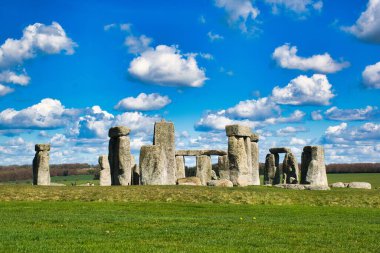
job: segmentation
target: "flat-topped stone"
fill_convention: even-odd
[[[283,147],[274,147],[276,148],[271,148],[269,149],[270,153],[274,154],[281,153],[291,153],[291,150],[289,148]]]
[[[349,188],[364,189],[370,189],[372,188],[370,183],[366,182],[350,182],[347,187]]]
[[[50,151],[50,144],[36,144],[35,147],[35,151]]]
[[[226,135],[229,137],[233,136],[242,137],[250,137],[252,133],[250,127],[239,125],[228,125],[225,127],[226,131]]]
[[[254,133],[251,133],[251,134],[250,138],[251,142],[258,142],[259,140],[259,135]]]
[[[128,127],[122,126],[115,126],[117,127],[113,127],[109,129],[109,133],[108,134],[110,138],[113,138],[121,136],[125,136],[129,135],[130,131],[131,131]]]
[[[192,156],[209,155],[216,155],[220,156],[227,155],[227,152],[223,150],[176,150],[175,155],[178,156]]]

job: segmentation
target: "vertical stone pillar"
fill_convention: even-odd
[[[49,158],[50,144],[36,144],[35,147],[36,154],[33,160],[33,185],[50,185],[50,175]]]
[[[99,182],[100,186],[110,186],[111,184],[111,178],[110,167],[107,155],[100,155],[98,161],[100,169],[100,173]]]
[[[140,160],[141,182],[144,185],[165,185],[167,181],[167,162],[164,151],[160,146],[151,145],[141,146],[140,153]]]
[[[267,185],[272,185],[274,181],[276,170],[275,162],[275,158],[274,154],[267,154],[265,162],[264,173],[264,184]]]
[[[185,175],[185,160],[184,156],[176,156],[176,178],[178,179],[187,177]]]
[[[154,126],[154,134],[153,145],[160,146],[163,150],[164,156],[166,160],[167,168],[166,166],[167,173],[166,171],[167,176],[165,184],[170,185],[175,185],[177,177],[176,176],[176,171],[175,148],[175,133],[174,124],[171,122],[165,122],[164,120],[160,122],[156,122]]]
[[[298,163],[296,158],[293,153],[286,153],[284,158],[283,167],[283,183],[290,184],[298,184],[299,182],[299,172]]]
[[[196,177],[200,178],[202,185],[207,185],[207,181],[208,183],[211,179],[212,175],[212,166],[211,157],[206,155],[201,155],[196,157]]]
[[[131,155],[131,162],[132,166],[131,173],[132,173],[131,178],[131,184],[134,185],[140,185],[140,169],[137,165],[135,161],[135,159],[133,155]]]
[[[247,186],[252,182],[251,178],[252,174],[250,174],[252,161],[251,158],[250,142],[251,130],[249,127],[238,125],[227,125],[226,128],[226,133],[228,137],[228,158],[230,170],[230,179],[234,185],[239,186]]]
[[[280,154],[277,153],[273,154],[275,159],[275,176],[273,180],[273,183],[274,185],[279,184],[282,182],[282,169],[280,168],[279,159],[279,155]]]
[[[322,146],[305,146],[303,150],[302,157],[302,162],[301,166],[302,170],[301,179],[301,183],[304,184],[317,185],[328,186],[324,156],[324,150]]]
[[[130,139],[129,137],[130,129],[124,126],[110,127],[109,134],[110,139],[109,144],[109,159],[111,175],[111,181],[112,185],[131,185],[131,173],[132,166],[130,148]]]
[[[228,161],[228,155],[218,156],[218,165],[219,175],[220,179],[225,179],[230,180],[230,171]]]
[[[259,166],[259,145],[258,147],[259,136],[256,134],[251,134],[251,138],[250,136],[251,142],[251,146],[252,172],[252,185],[260,185]]]

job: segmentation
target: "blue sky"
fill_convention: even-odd
[[[143,1],[66,1],[59,3],[48,1],[1,1],[0,6],[0,156],[3,164],[19,164],[30,163],[33,156],[35,143],[52,142],[51,163],[86,162],[96,164],[98,155],[107,153],[107,131],[109,127],[120,124],[132,127],[131,148],[137,158],[141,145],[152,143],[153,123],[164,118],[175,123],[178,149],[212,148],[225,149],[227,144],[224,129],[225,124],[245,124],[261,135],[260,156],[262,162],[269,147],[288,146],[299,156],[304,145],[325,145],[327,163],[354,162],[379,162],[380,142],[380,100],[380,1],[264,0],[251,1],[247,0]]]

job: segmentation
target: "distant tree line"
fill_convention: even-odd
[[[80,175],[84,175],[93,174],[97,171],[97,167],[86,163],[75,163],[73,164],[54,164],[50,165],[50,172],[51,176],[59,176]],[[27,180],[32,179],[32,165],[10,165],[8,166],[0,166],[0,182],[14,181],[21,180]]]

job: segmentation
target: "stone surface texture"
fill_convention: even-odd
[[[160,146],[152,145],[141,146],[140,153],[140,162],[141,180],[141,184],[146,185],[165,185],[167,182],[167,161],[164,150]]]
[[[110,186],[111,184],[111,176],[110,167],[107,155],[100,155],[98,161],[100,169],[100,173],[99,182],[100,186]]]
[[[328,186],[324,156],[324,150],[322,146],[308,146],[304,147],[301,159],[301,184],[319,185]]]
[[[220,156],[227,155],[227,152],[223,150],[176,150],[175,153],[176,156],[191,156],[208,155],[215,155]]]
[[[274,154],[279,153],[289,153],[292,151],[288,148],[284,147],[274,147],[276,148],[271,148],[269,149],[270,153]]]
[[[200,178],[196,177],[189,177],[185,178],[181,178],[177,179],[177,184],[180,185],[184,185],[201,186],[202,184]]]
[[[207,182],[211,180],[212,176],[212,168],[211,157],[209,156],[202,155],[196,157],[196,177],[200,178],[202,185],[207,185]]]
[[[283,165],[283,183],[290,184],[295,184],[299,183],[299,170],[298,163],[294,154],[290,152],[291,153],[286,153],[284,158]]]
[[[109,160],[111,175],[111,185],[131,185],[132,165],[132,156],[130,150],[130,139],[128,135],[130,131],[127,127],[121,126],[117,126],[119,127],[114,127],[109,130],[109,136],[111,137],[109,143]]]
[[[350,182],[347,187],[349,188],[364,189],[371,189],[372,187],[370,183],[366,182]]]
[[[267,154],[265,162],[264,173],[264,184],[267,185],[273,185],[274,180],[276,171],[275,161],[275,157],[274,154]]]
[[[185,175],[185,160],[184,156],[177,156],[175,157],[176,161],[176,176],[177,180],[179,178],[183,178],[187,177]]]
[[[257,141],[252,141],[252,138],[251,140],[251,155],[252,163],[251,161],[252,167],[252,185],[260,185],[259,166],[259,146]]]
[[[222,179],[218,180],[212,180],[208,182],[207,183],[208,186],[221,187],[233,187],[233,183],[230,180],[226,179]]]
[[[226,135],[229,137],[233,136],[238,137],[250,137],[252,133],[250,128],[246,126],[238,125],[228,125],[225,127],[226,133]]]
[[[50,159],[49,153],[50,149],[50,144],[36,144],[35,147],[36,152],[35,156],[33,160],[33,185],[50,185],[51,182],[50,175],[49,159]]]
[[[228,156],[227,155],[223,155],[218,157],[218,162],[219,178],[222,179],[230,179],[230,172],[228,160]]]

